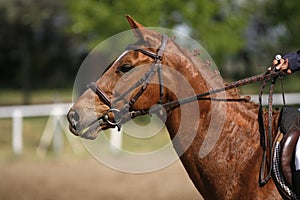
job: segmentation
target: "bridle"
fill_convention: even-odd
[[[162,102],[162,97],[164,96],[164,92],[162,74],[162,60],[165,49],[166,48],[167,40],[168,39],[166,35],[162,35],[162,41],[160,46],[156,53],[153,53],[149,51],[145,50],[133,45],[129,45],[126,50],[126,51],[130,50],[137,51],[153,59],[154,61],[150,66],[150,68],[141,79],[140,79],[131,87],[112,102],[108,95],[100,88],[94,82],[90,83],[87,87],[94,91],[103,102],[110,108],[106,114],[102,118],[112,126],[117,126],[119,130],[121,127],[121,123],[125,117],[129,112],[129,117],[132,118],[143,114],[132,111],[128,112],[132,107],[133,105],[144,92],[152,79],[157,72],[158,76],[160,93],[160,100],[156,103],[161,104]],[[125,104],[121,110],[112,107],[112,105],[123,99],[129,93],[141,85],[143,86],[139,90],[130,100],[127,104]],[[114,119],[112,120],[109,119],[108,113],[114,113]]]

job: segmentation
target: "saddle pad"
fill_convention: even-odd
[[[280,131],[285,134],[291,127],[295,122],[295,121],[299,116],[300,118],[300,110],[299,112],[298,108],[290,106],[284,106],[281,110],[279,121],[280,123]]]

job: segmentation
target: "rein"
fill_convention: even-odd
[[[285,99],[283,86],[282,79],[285,74],[283,71],[282,73],[272,77],[272,79],[267,80],[264,80],[260,88],[259,95],[259,110],[258,115],[259,129],[261,138],[260,143],[261,141],[261,146],[263,150],[262,160],[261,162],[259,178],[259,186],[262,187],[269,181],[272,175],[273,160],[274,152],[275,148],[272,135],[273,129],[272,122],[273,118],[272,114],[273,108],[273,96],[274,88],[277,78],[279,78],[280,79],[282,95],[283,103],[284,106],[285,104]],[[268,100],[268,127],[267,125],[268,130],[266,134],[263,112],[262,101],[262,95],[265,88],[270,82],[270,86]],[[268,162],[267,155],[268,151],[269,153],[269,160]],[[276,68],[274,66],[273,72],[276,72]]]
[[[280,71],[270,71],[272,72],[268,72],[261,74],[253,76],[230,83],[225,86],[225,87],[213,90],[193,96],[177,100],[163,104],[161,105],[165,108],[170,108],[170,110],[180,106],[194,101],[201,100],[224,101],[247,101],[249,100],[245,98],[233,99],[218,99],[207,97],[206,96],[222,92],[239,87],[250,84],[265,80],[266,81],[268,81],[275,77],[281,76],[285,74],[284,72]]]

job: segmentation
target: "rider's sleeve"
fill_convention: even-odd
[[[282,58],[287,59],[288,59],[289,63],[289,68],[293,71],[295,71],[300,70],[300,50],[299,50],[296,52],[289,53]]]

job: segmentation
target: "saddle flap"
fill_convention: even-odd
[[[292,127],[285,135],[282,141],[282,147],[280,155],[280,163],[284,179],[285,179],[287,183],[290,188],[294,188],[293,185],[293,181],[292,176],[293,178],[294,165],[290,164],[294,162],[294,155],[295,147],[297,143],[298,139],[300,135],[300,130],[296,127]]]

